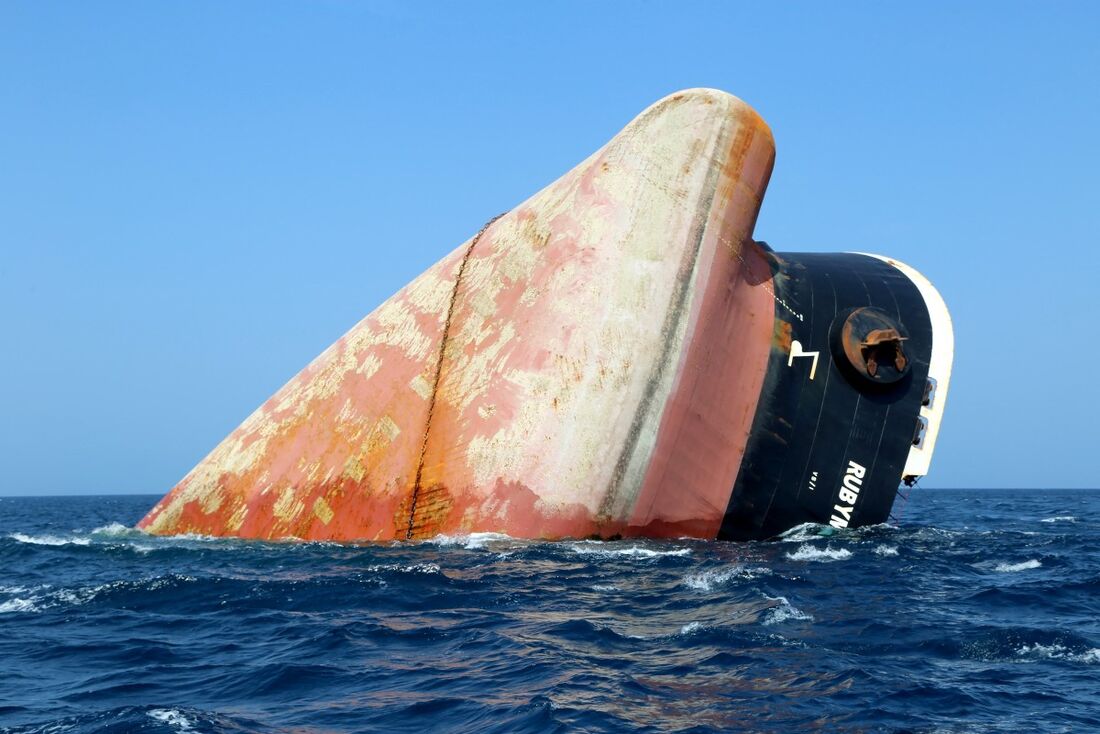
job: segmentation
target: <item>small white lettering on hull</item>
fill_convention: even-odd
[[[866,471],[865,467],[850,459],[838,495],[838,503],[834,505],[833,514],[830,519],[830,526],[837,528],[847,528],[851,520],[851,515],[855,507]]]

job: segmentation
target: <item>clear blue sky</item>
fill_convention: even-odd
[[[753,105],[773,127],[779,154],[756,234],[779,250],[871,251],[896,256],[923,271],[939,288],[953,311],[958,339],[955,378],[933,473],[921,484],[932,487],[1096,487],[1100,408],[1097,283],[1100,273],[1100,3],[803,3],[592,3],[218,2],[52,3],[35,0],[0,6],[0,494],[164,492],[264,399],[367,312],[481,226],[574,166],[651,102],[682,87],[709,86],[731,91]]]

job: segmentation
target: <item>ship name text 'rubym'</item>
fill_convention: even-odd
[[[577,167],[485,227],[373,311],[256,410],[152,508],[138,526],[155,534],[195,533],[252,538],[355,541],[422,539],[445,533],[497,532],[528,538],[623,537],[767,538],[806,521],[852,528],[887,521],[899,486],[926,474],[939,430],[953,358],[953,333],[946,305],[931,284],[911,267],[883,256],[849,253],[777,253],[752,235],[776,153],[770,129],[752,108],[725,92],[693,88],[657,101]]]

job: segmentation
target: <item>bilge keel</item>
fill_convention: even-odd
[[[869,254],[780,254],[753,240],[753,229],[774,160],[773,138],[765,122],[739,99],[715,90],[693,89],[660,100],[572,171],[485,227],[363,319],[244,421],[150,511],[138,526],[156,534],[197,533],[258,538],[355,541],[429,538],[438,534],[492,531],[533,538],[642,536],[763,539],[807,520],[847,528],[887,520],[899,483],[927,473],[946,396],[953,350],[950,316],[935,289],[909,266]]]

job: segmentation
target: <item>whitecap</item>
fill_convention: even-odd
[[[443,547],[458,546],[471,550],[481,549],[491,542],[507,541],[516,540],[511,536],[506,534],[491,532],[483,532],[458,535],[449,535],[441,534],[425,542]]]
[[[367,567],[367,571],[372,573],[385,572],[391,572],[421,574],[438,574],[442,572],[440,566],[434,563],[417,563],[412,565],[390,564],[372,565]]]
[[[86,546],[96,543],[108,542],[119,539],[146,538],[152,537],[143,531],[129,527],[117,522],[113,522],[106,525],[93,529],[85,535],[62,536],[49,534],[33,535],[22,533],[13,533],[7,537],[22,543],[49,546],[63,546],[67,545]],[[213,536],[181,535],[172,537],[173,539],[194,540],[217,540]]]
[[[873,524],[861,526],[857,528],[841,529],[837,532],[853,532],[857,535],[867,535],[880,534],[886,532],[899,531],[899,526],[891,524],[887,522]]]
[[[53,546],[75,545],[82,546],[86,546],[90,544],[91,540],[85,537],[63,537],[51,535],[27,535],[23,533],[13,533],[7,537],[21,543],[38,545]]]
[[[954,538],[968,534],[964,531],[932,527],[919,527],[915,533],[916,538],[926,539],[929,535],[947,538]]]
[[[1035,559],[1013,564],[1001,563],[994,568],[996,572],[1008,573],[1039,568],[1043,565],[1039,560]]]
[[[145,591],[155,591],[172,586],[178,582],[195,582],[195,577],[173,574],[166,576],[153,577],[136,581],[118,580],[95,586],[64,588],[48,591],[51,587],[47,585],[36,587],[35,591],[46,592],[33,595],[27,598],[16,598],[0,604],[0,613],[25,611],[35,612],[62,605],[78,606],[89,603],[105,592],[128,587]]]
[[[184,533],[168,536],[162,536],[162,541],[168,543],[182,541],[187,542],[210,543],[219,543],[226,544],[242,540],[239,538],[193,533]],[[132,533],[140,537],[142,536],[153,537],[139,530]],[[292,537],[287,539],[291,541],[301,541]],[[275,543],[280,541],[269,541]]]
[[[624,548],[615,546],[615,544],[596,541],[584,541],[586,542],[571,544],[570,549],[574,552],[581,555],[592,555],[600,557],[625,557],[644,558],[648,559],[667,556],[686,556],[691,554],[691,549],[685,548],[664,551],[641,547],[636,545]]]
[[[35,612],[39,610],[33,599],[14,598],[0,604],[0,614],[6,613],[25,612]]]
[[[137,528],[127,528],[116,523],[92,531],[92,536],[97,544],[117,548],[125,548],[143,554],[166,549],[195,549],[200,543],[203,550],[238,551],[243,549],[268,551],[279,550],[289,547],[299,549],[322,545],[338,545],[323,541],[301,541],[291,538],[283,538],[272,540],[258,540],[229,536],[218,536],[195,533],[185,533],[160,536],[151,534]]]
[[[1100,663],[1100,648],[1095,648],[1080,652],[1074,652],[1062,645],[1058,644],[1044,645],[1038,643],[1031,645],[1023,645],[1016,652],[1017,656],[1027,658],[1035,658],[1056,659],[1091,664]]]
[[[77,606],[88,603],[92,600],[101,592],[120,586],[123,582],[114,582],[97,587],[72,589],[62,589],[50,595],[55,603],[67,604]]]
[[[831,561],[844,560],[850,558],[852,554],[849,550],[842,548],[835,549],[831,547],[819,548],[809,544],[803,544],[792,553],[787,553],[786,557],[791,560],[806,561]]]
[[[785,542],[802,542],[835,533],[835,529],[830,526],[817,523],[807,522],[796,526],[780,534],[780,539]]]
[[[150,718],[173,727],[182,733],[192,732],[193,723],[188,719],[179,711],[175,709],[152,709],[146,713]]]
[[[620,587],[613,585],[606,584],[604,585],[599,584],[591,586],[594,591],[605,592],[610,592],[621,591]]]
[[[771,573],[768,568],[749,568],[740,565],[736,565],[728,568],[708,570],[702,573],[689,575],[684,578],[683,584],[688,587],[699,591],[710,592],[715,588],[733,579],[753,579]]]
[[[803,621],[812,621],[813,617],[790,604],[785,597],[780,596],[778,597],[767,597],[768,599],[780,602],[769,610],[763,622],[764,626],[768,626],[790,620]]]
[[[694,621],[682,626],[679,632],[680,635],[689,635],[703,628],[702,623]]]
[[[874,553],[881,556],[898,556],[898,550],[896,546],[878,545],[873,550]]]
[[[91,530],[92,535],[120,536],[145,535],[144,531],[121,524],[117,522],[112,522],[108,524]]]
[[[1059,516],[1054,516],[1042,519],[1041,522],[1047,523],[1064,522],[1068,522],[1075,523],[1077,520],[1075,516],[1067,515],[1061,515]]]

